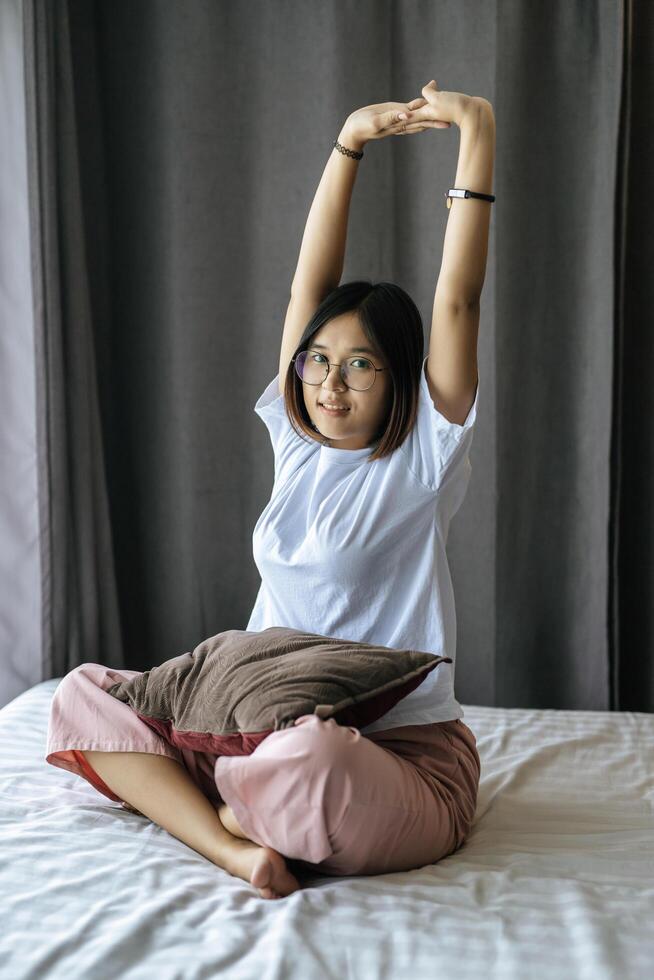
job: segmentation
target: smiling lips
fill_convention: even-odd
[[[346,406],[342,406],[337,403],[326,402],[324,403],[319,403],[319,406],[329,413],[333,415],[345,414],[349,410]]]

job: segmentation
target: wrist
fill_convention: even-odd
[[[458,122],[458,125],[461,130],[464,126],[476,127],[489,121],[494,121],[494,116],[492,104],[487,100],[481,97],[473,96],[468,98],[464,106]]]
[[[362,152],[367,142],[356,135],[356,134],[346,123],[342,128],[337,138],[340,144],[347,148],[358,152]]]

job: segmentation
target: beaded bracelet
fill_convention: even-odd
[[[335,140],[333,146],[340,152],[354,159],[359,160],[364,156],[363,152],[355,151],[347,148],[340,144],[338,140]]]

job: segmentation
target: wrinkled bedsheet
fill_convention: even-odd
[[[366,980],[515,978],[519,980],[629,980],[651,975],[654,953],[654,714],[511,709],[464,705],[464,720],[476,735],[482,770],[475,825],[463,848],[434,865],[408,872],[366,877],[306,877],[301,890],[284,899],[266,902],[249,884],[228,874],[151,822],[102,797],[87,781],[44,762],[49,703],[59,680],[38,684],[0,710],[0,901],[4,926],[0,932],[0,976],[14,980],[139,978],[164,980],[213,977],[261,980]]]

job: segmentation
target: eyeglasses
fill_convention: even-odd
[[[303,382],[312,385],[322,385],[327,378],[331,366],[339,367],[343,383],[349,388],[360,391],[369,389],[375,383],[377,372],[388,370],[384,368],[377,368],[366,358],[356,356],[349,359],[346,363],[336,364],[330,364],[320,351],[310,349],[301,352],[292,359],[295,365],[296,372]]]

